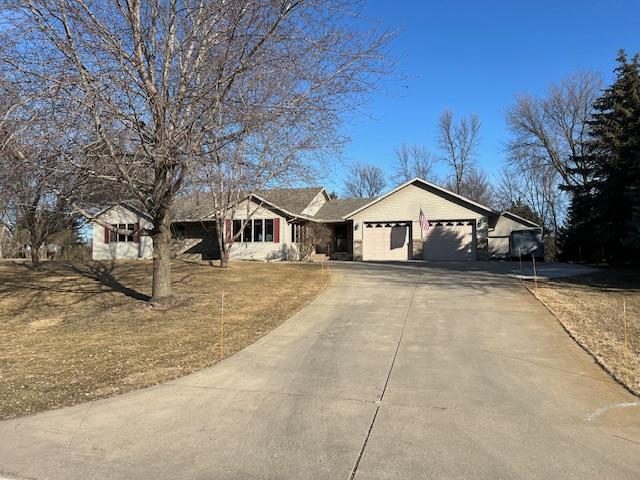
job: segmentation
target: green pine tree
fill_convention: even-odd
[[[591,140],[589,146],[592,153],[594,197],[593,215],[590,221],[593,233],[597,235],[600,244],[602,260],[613,262],[622,262],[640,259],[640,244],[636,235],[640,200],[640,56],[636,54],[630,61],[622,50],[617,58],[616,79],[612,86],[605,90],[602,96],[595,102],[593,120],[589,122]]]

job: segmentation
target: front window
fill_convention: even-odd
[[[111,231],[109,237],[110,243],[118,243],[135,242],[135,224],[112,224],[111,227],[118,230],[118,232]],[[126,234],[125,231],[131,232]]]
[[[264,222],[264,238],[266,242],[271,242],[273,241],[274,229],[274,223],[273,219],[265,219]]]
[[[242,224],[241,220],[233,220],[233,240],[239,242],[243,241],[242,240],[240,232],[241,232],[241,228]]]
[[[253,241],[256,242],[262,242],[264,241],[263,232],[263,220],[261,219],[254,219],[253,222]]]
[[[245,222],[243,233],[243,237],[242,241],[246,243],[247,242],[251,242],[252,240],[252,221],[250,220]]]
[[[303,238],[304,232],[304,225],[298,224],[292,224],[291,233],[291,239],[292,243],[301,243]]]
[[[233,237],[235,242],[249,243],[250,242],[255,243],[270,242],[274,242],[274,219],[254,219],[246,221],[243,228],[244,220],[233,220]]]

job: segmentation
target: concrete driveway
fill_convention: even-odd
[[[342,264],[334,267],[334,283],[323,295],[279,328],[238,354],[209,369],[163,385],[96,402],[0,423],[0,472],[9,477],[48,479],[350,479],[489,478],[640,479],[640,401],[611,380],[564,332],[556,321],[516,280],[486,268],[437,265],[412,267],[369,264]]]

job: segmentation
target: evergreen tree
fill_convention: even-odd
[[[572,175],[579,175],[583,181],[577,185],[561,185],[561,189],[571,193],[571,202],[568,210],[564,228],[560,232],[560,259],[573,261],[594,263],[601,261],[601,254],[602,250],[600,233],[597,233],[598,227],[595,193],[595,156],[588,153],[573,163],[581,166],[569,170]],[[591,145],[585,145],[585,151],[589,153]]]
[[[567,226],[563,234],[562,245],[564,259],[594,262],[617,262],[640,259],[640,57],[636,54],[630,62],[622,50],[617,58],[616,78],[613,84],[607,88],[593,106],[594,112],[588,124],[590,131],[585,154],[576,165],[581,165],[580,171],[571,172],[584,178],[583,185],[562,187],[573,195],[568,213]]]
[[[603,260],[617,262],[640,259],[640,240],[637,235],[640,203],[640,56],[636,54],[630,62],[623,50],[617,58],[616,79],[612,86],[604,91],[603,95],[595,102],[593,120],[589,122],[591,140],[589,146],[592,153],[594,197],[593,233],[598,235]]]

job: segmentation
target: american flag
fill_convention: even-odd
[[[419,221],[423,237],[427,235],[428,232],[430,227],[430,224],[423,212],[422,208],[420,208],[419,219]]]

